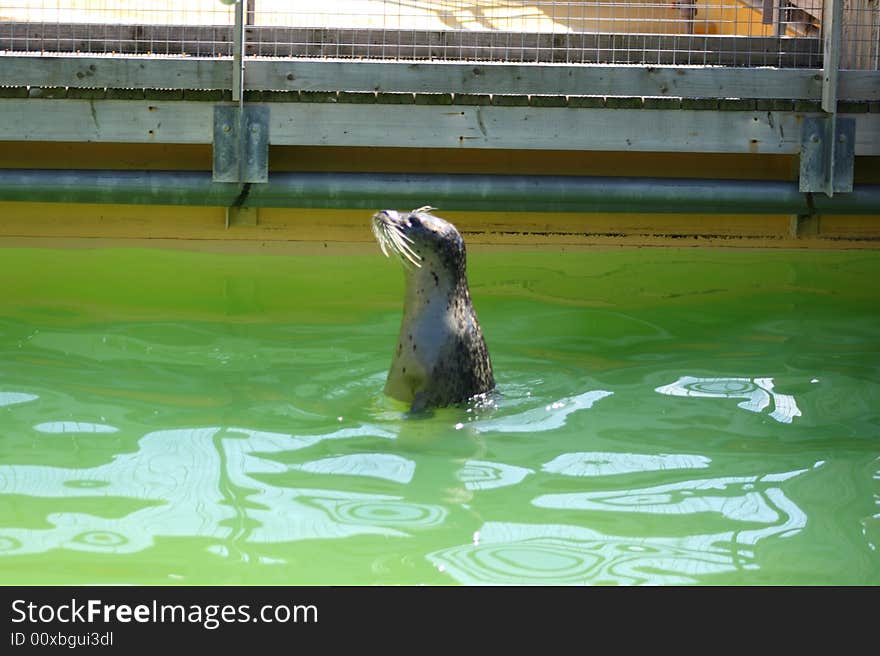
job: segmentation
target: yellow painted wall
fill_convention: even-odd
[[[261,208],[257,226],[240,225],[227,229],[225,208],[195,207],[0,202],[0,245],[60,240],[66,245],[87,245],[102,241],[196,248],[261,250],[298,249],[344,252],[352,248],[371,249],[375,246],[369,226],[370,211]],[[444,212],[440,214],[454,222],[467,236],[469,245],[480,249],[534,247],[563,248],[642,245],[861,248],[880,246],[880,220],[876,217],[820,217],[798,238],[795,233],[796,219],[787,215],[592,214],[582,213]],[[273,147],[270,152],[271,171],[370,171],[436,173],[451,172],[523,174],[604,175],[782,180],[797,180],[798,162],[795,156],[549,151],[524,151],[413,149],[362,149],[307,147]],[[211,170],[211,146],[192,145],[0,142],[0,168]],[[880,184],[880,158],[857,158],[856,181]]]
[[[358,148],[307,146],[271,146],[270,151],[270,171],[363,171],[437,173],[470,173],[604,175],[749,179],[797,179],[798,158],[788,155],[717,154],[705,153],[662,153],[507,150],[477,149],[472,150],[409,148]],[[212,170],[212,151],[210,145],[26,142],[0,142],[0,168],[22,168],[164,170]]]
[[[762,13],[752,9],[746,4],[742,2],[726,2],[722,3],[715,0],[698,0],[694,29],[694,34],[721,35],[757,36],[773,36],[775,32],[775,26],[762,24]]]
[[[112,244],[221,251],[247,251],[291,253],[322,253],[371,252],[377,249],[370,227],[371,210],[260,209],[258,225],[225,226],[225,208],[198,207],[0,202],[0,247],[14,245],[84,247]],[[533,248],[565,249],[586,247],[695,246],[779,248],[876,248],[880,243],[877,216],[820,217],[812,230],[798,238],[793,231],[794,217],[783,215],[725,215],[544,213],[439,211],[466,236],[469,248],[480,250]]]
[[[504,150],[484,149],[364,148],[305,146],[271,146],[270,151],[270,171],[341,171],[364,172],[467,173],[592,175],[780,180],[797,180],[800,162],[795,155],[573,151]],[[0,168],[164,170],[212,170],[211,145],[201,145],[39,142],[0,142]],[[855,178],[856,183],[880,183],[880,156],[856,157]]]

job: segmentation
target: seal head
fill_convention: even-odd
[[[393,398],[411,404],[412,412],[458,403],[494,388],[495,383],[490,360],[481,328],[471,301],[466,276],[466,252],[464,240],[452,224],[430,213],[434,208],[424,207],[410,212],[383,210],[375,214],[372,221],[373,231],[384,255],[398,255],[404,266],[406,281],[402,324],[385,387],[385,393]]]

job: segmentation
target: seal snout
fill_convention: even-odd
[[[390,223],[400,221],[400,214],[395,210],[388,210],[384,209],[378,211],[373,217],[373,222]]]
[[[391,252],[397,254],[405,265],[410,264],[420,268],[422,258],[412,247],[414,240],[405,232],[409,225],[397,210],[381,210],[372,217],[372,230],[383,254],[389,257]]]

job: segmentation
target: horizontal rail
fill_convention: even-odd
[[[768,154],[799,154],[803,118],[811,114],[797,111],[648,109],[477,105],[419,105],[412,96],[403,104],[365,104],[338,102],[333,94],[324,102],[264,102],[269,108],[269,143],[273,145],[561,150],[650,152],[702,152]],[[9,98],[0,100],[0,141],[151,143],[213,143],[213,102],[153,99],[140,100]],[[880,113],[849,113],[856,121],[855,155],[880,155]]]
[[[333,173],[273,173],[266,184],[250,186],[244,193],[237,184],[211,182],[211,172],[158,171],[20,170],[0,170],[0,201],[231,206],[235,201],[247,207],[286,207],[354,209],[407,208],[429,204],[450,210],[630,213],[763,214],[877,214],[880,218],[880,185],[856,185],[852,193],[829,197],[799,193],[797,182],[650,178],[512,175]]]
[[[744,68],[689,66],[647,66],[423,62],[372,62],[337,60],[247,60],[246,88],[252,90],[453,93],[529,95],[624,96],[817,100],[821,97],[821,71],[806,69]],[[231,67],[227,59],[172,57],[164,58],[99,56],[45,56],[0,54],[0,86],[142,89],[155,88],[197,90],[231,89]],[[841,71],[839,76],[840,100],[880,101],[880,71]]]

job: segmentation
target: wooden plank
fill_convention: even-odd
[[[449,30],[405,30],[341,28],[302,28],[250,26],[246,30],[248,47],[246,55],[264,57],[363,58],[392,59],[591,63],[614,63],[668,65],[694,65],[698,64],[738,66],[820,67],[822,50],[820,39],[677,34],[549,33]],[[232,52],[232,26],[68,24],[4,21],[0,25],[0,50],[39,52],[146,54],[205,56],[229,56]]]
[[[880,70],[839,70],[838,75],[838,90],[837,94],[838,100],[867,101],[873,101],[880,100]]]
[[[373,115],[363,113],[364,105],[357,108],[343,105],[323,106],[301,104],[296,108],[300,118],[289,122],[283,136],[275,122],[284,119],[273,116],[273,138],[306,145],[395,146],[486,148],[687,152],[724,152],[789,154],[798,152],[800,147],[800,124],[795,113],[616,109],[587,109],[479,106],[475,107],[450,106],[444,112],[420,111],[435,108],[374,106],[378,111]],[[857,129],[859,154],[880,152],[879,121],[866,121]]]
[[[137,88],[218,89],[229,88],[231,77],[229,62],[210,59],[158,59],[79,56],[20,56],[0,55],[0,85],[23,84],[42,87],[63,86],[86,88]]]
[[[417,62],[412,63],[293,60],[248,61],[248,85],[252,88],[283,90],[324,90],[371,91],[524,95],[666,96],[676,97],[801,98],[817,99],[821,92],[821,80],[817,71],[806,69],[773,69],[598,65]],[[879,74],[869,90],[877,93]],[[852,92],[862,93],[861,84],[855,84]]]
[[[294,60],[248,60],[246,86],[251,90],[440,93],[515,95],[570,95],[675,97],[819,99],[823,83],[819,71],[807,69],[595,65],[420,62],[416,63]],[[230,89],[232,79],[230,61],[207,58],[159,58],[125,57],[0,55],[0,86],[112,88]],[[846,100],[880,100],[880,71],[846,71],[840,73],[840,98]]]
[[[229,61],[209,58],[163,58],[153,59],[143,58],[95,56],[25,56],[0,54],[0,86],[26,85],[40,87],[116,88],[123,89],[139,88],[196,89],[231,89],[232,68]]]
[[[727,111],[663,109],[619,109],[477,105],[397,105],[293,102],[270,104],[270,143],[274,145],[496,149],[793,154],[799,152],[803,113],[791,111]],[[211,143],[213,103],[157,100],[48,100],[33,98],[0,99],[0,141],[87,141],[145,143]],[[871,113],[851,114],[856,120],[856,155],[880,155],[880,115]]]
[[[62,141],[205,144],[212,142],[213,103],[192,101],[58,100],[28,99],[27,104],[0,102],[0,140],[15,141]]]

